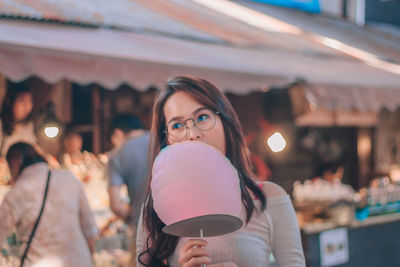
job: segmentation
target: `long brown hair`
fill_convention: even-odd
[[[156,97],[153,108],[152,117],[151,133],[152,133],[151,147],[152,163],[158,154],[167,144],[167,137],[165,133],[166,121],[164,114],[164,106],[169,97],[178,92],[184,92],[192,97],[199,103],[210,109],[218,112],[223,125],[226,143],[226,156],[238,171],[240,180],[241,194],[242,201],[245,207],[247,216],[246,217],[248,223],[255,209],[250,190],[262,203],[262,209],[266,208],[266,198],[263,192],[252,179],[254,175],[251,170],[251,165],[249,157],[249,152],[244,140],[241,126],[237,115],[229,101],[219,89],[209,82],[203,79],[181,76],[169,80],[165,89],[160,91]],[[170,255],[174,252],[178,242],[178,237],[163,233],[162,229],[165,225],[156,214],[153,207],[153,200],[149,189],[147,200],[145,204],[143,222],[149,233],[146,242],[146,250],[139,254],[139,262],[144,265],[153,267],[160,266],[168,266],[165,262]]]

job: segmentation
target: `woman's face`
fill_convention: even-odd
[[[26,93],[22,93],[17,96],[14,103],[12,112],[14,121],[19,121],[24,119],[29,115],[33,108],[33,105],[32,94],[27,92]]]
[[[166,121],[165,128],[170,123],[176,120],[183,121],[192,118],[196,121],[196,114],[200,114],[197,112],[206,106],[201,105],[188,94],[184,92],[176,92],[167,100],[164,106],[164,114]],[[221,151],[225,156],[225,137],[223,125],[220,117],[216,114],[216,121],[214,127],[206,131],[202,131],[195,127],[192,120],[186,121],[188,127],[186,135],[184,139],[179,141],[175,141],[168,137],[168,144],[172,144],[177,142],[190,141],[200,141],[212,146]]]
[[[126,137],[123,131],[119,129],[114,129],[111,136],[111,143],[113,147],[114,148],[118,148],[123,144],[126,139]]]

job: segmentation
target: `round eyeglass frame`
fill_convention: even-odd
[[[195,118],[191,117],[192,118],[187,118],[186,120],[182,121],[184,123],[185,129],[185,133],[182,138],[177,138],[172,135],[168,132],[168,124],[167,127],[163,131],[167,138],[171,138],[173,141],[177,141],[178,142],[184,140],[186,137],[187,136],[189,127],[186,125],[187,121],[192,120],[193,122],[193,126],[197,128],[198,130],[203,131],[208,131],[214,128],[214,127],[216,123],[216,116],[214,116],[214,121],[211,127],[205,130],[198,127],[196,121],[195,123]],[[214,115],[218,115],[221,113],[218,111],[214,111],[209,109],[205,109],[211,111],[212,114]]]

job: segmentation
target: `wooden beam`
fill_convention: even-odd
[[[91,151],[95,154],[97,154],[101,152],[101,106],[100,89],[98,86],[94,85],[92,91],[91,90],[93,108],[92,112],[93,138],[92,142],[93,148],[92,146],[93,151]]]

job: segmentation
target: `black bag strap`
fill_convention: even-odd
[[[51,173],[49,169],[44,195],[42,205],[40,211],[33,228],[28,241],[21,259],[20,267],[23,267],[24,262],[26,258],[32,241],[37,228],[40,221],[41,216],[43,212],[46,201],[49,185]]]

